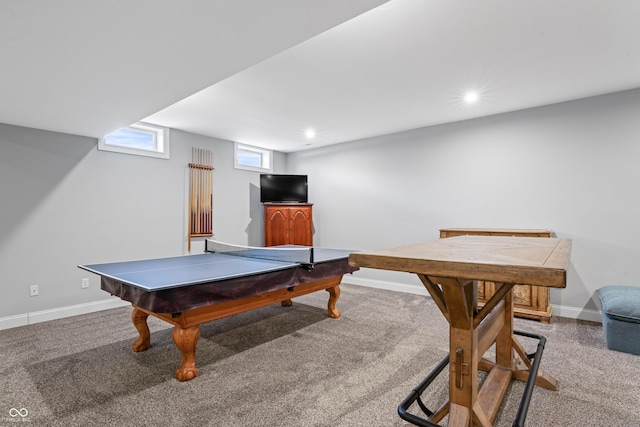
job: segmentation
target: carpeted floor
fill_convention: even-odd
[[[339,426],[405,426],[395,408],[448,351],[448,329],[445,321],[431,298],[343,284],[338,306],[343,316],[335,320],[326,317],[326,291],[298,298],[290,308],[275,305],[203,325],[197,349],[198,378],[181,384],[173,375],[181,357],[171,338],[171,325],[149,318],[153,346],[144,353],[132,353],[131,344],[138,335],[130,320],[130,308],[117,309],[0,331],[0,426],[26,422],[33,426]],[[558,392],[535,388],[526,426],[564,427],[577,426],[640,426],[640,357],[605,349],[600,324],[554,317],[551,326],[516,318],[516,328],[548,337],[541,367],[557,378],[561,386]],[[524,384],[513,381],[495,426],[511,426]],[[423,396],[428,406],[435,408],[446,400],[446,373]]]

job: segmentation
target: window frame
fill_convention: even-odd
[[[154,140],[155,150],[148,150],[125,146],[127,145],[109,144],[107,141],[108,136],[114,133],[110,134],[99,140],[98,145],[98,150],[113,152],[165,159],[170,159],[170,135],[169,128],[164,127],[142,122],[138,122],[117,131],[125,129],[135,132],[142,132],[154,135]]]
[[[253,171],[258,172],[273,172],[273,151],[271,150],[242,143],[234,142],[234,168],[236,169]],[[258,153],[261,157],[262,167],[259,167],[243,164],[239,162],[239,154],[244,151],[245,152]]]

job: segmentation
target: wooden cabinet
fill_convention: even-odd
[[[549,304],[549,288],[543,286],[521,285],[516,285],[513,292],[514,304],[514,314],[517,316],[541,321],[543,323],[549,323],[552,315],[552,308]],[[440,237],[443,238],[465,235],[498,236],[525,237],[535,237],[548,238],[553,236],[552,230],[506,229],[476,229],[452,228],[452,229],[440,229]],[[494,282],[478,281],[478,305],[481,306],[495,293],[496,286]]]
[[[300,203],[291,204],[279,203],[264,203],[264,226],[265,246],[269,246],[289,244],[312,246],[313,242],[312,211],[312,204]]]

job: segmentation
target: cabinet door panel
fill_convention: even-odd
[[[288,211],[281,209],[272,209],[268,208],[266,211],[265,230],[265,246],[270,246],[288,244],[289,236],[289,225]]]
[[[290,244],[312,246],[312,227],[310,226],[311,222],[311,209],[298,209],[291,211],[289,235],[289,240]]]
[[[527,308],[532,308],[535,306],[535,302],[533,292],[533,287],[528,285],[515,285],[514,288],[514,304]]]

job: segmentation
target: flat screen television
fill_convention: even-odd
[[[260,174],[260,197],[262,203],[270,202],[281,203],[307,203],[308,199],[308,188],[307,175],[264,174]]]

